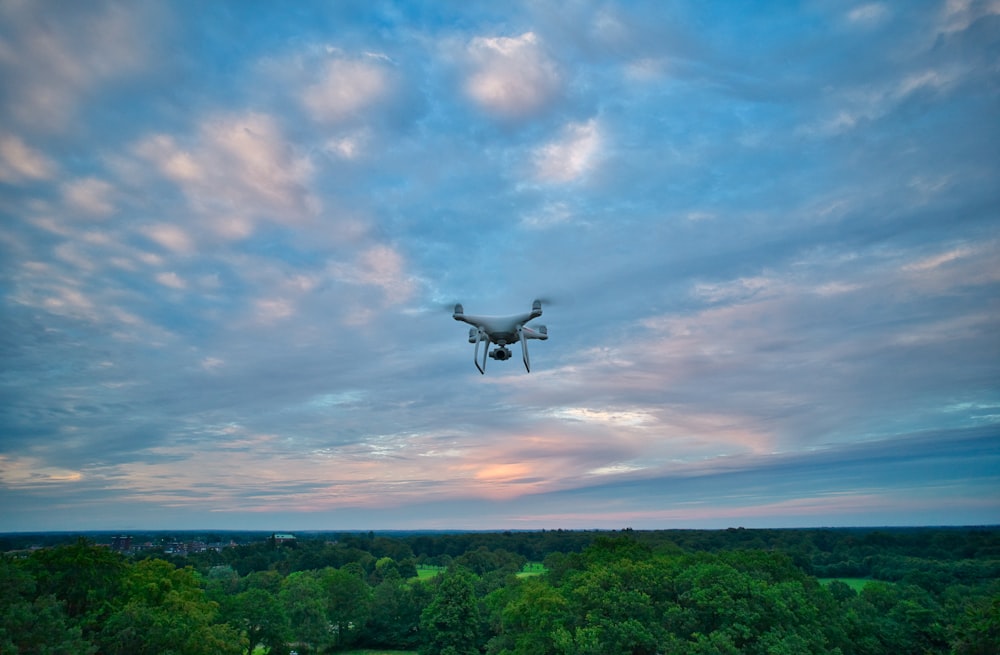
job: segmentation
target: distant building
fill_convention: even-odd
[[[291,542],[295,542],[296,538],[294,535],[285,533],[274,533],[272,536],[276,544],[281,544]]]
[[[122,535],[120,536],[116,536],[112,538],[111,549],[116,552],[130,552],[132,549],[132,536]]]

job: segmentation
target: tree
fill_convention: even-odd
[[[512,655],[549,655],[557,652],[556,634],[565,633],[565,625],[570,622],[569,604],[561,594],[540,578],[527,578],[520,583],[512,593],[514,597],[506,604],[501,613],[501,631],[508,646],[502,652]]]
[[[131,567],[124,581],[125,604],[108,618],[100,633],[101,650],[108,655],[237,655],[243,651],[241,636],[232,626],[214,621],[219,616],[218,605],[206,598],[197,574],[192,568],[176,569],[171,563],[161,560],[144,560]]]
[[[958,655],[987,655],[1000,653],[1000,596],[995,596],[991,599],[983,599],[966,607],[965,614],[956,627],[953,643],[953,654]]]
[[[229,623],[238,626],[247,637],[247,655],[251,655],[258,644],[264,646],[265,652],[282,651],[288,639],[290,629],[290,625],[283,606],[273,594],[261,588],[251,588],[232,597],[226,604],[226,616]]]
[[[316,571],[291,573],[283,582],[279,598],[292,627],[291,633],[292,641],[305,645],[312,650],[324,648],[332,642],[329,626],[330,622],[327,612],[327,605],[323,587]]]
[[[371,589],[363,579],[356,574],[344,569],[325,568],[321,573],[320,580],[326,600],[326,612],[334,638],[334,645],[339,647],[353,642],[360,633],[371,612]]]
[[[426,593],[427,584],[408,585],[397,572],[391,570],[373,590],[370,618],[366,627],[366,644],[386,648],[412,649],[418,643],[421,612],[423,608],[420,595]]]
[[[0,653],[43,653],[47,655],[86,655],[96,651],[96,647],[83,637],[81,629],[70,621],[66,614],[63,603],[52,594],[36,595],[32,576],[4,557],[0,557]]]
[[[118,554],[92,544],[81,537],[75,544],[49,549],[42,549],[32,554],[25,566],[36,582],[38,595],[51,594],[64,604],[67,616],[82,628],[84,636],[91,637],[99,631],[102,623],[121,603],[120,593],[126,569],[124,559]]]
[[[471,573],[461,568],[454,568],[447,571],[441,579],[433,599],[421,616],[421,625],[423,641],[420,651],[421,655],[477,655],[479,651],[479,613],[474,591],[474,581]]]

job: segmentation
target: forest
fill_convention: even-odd
[[[0,537],[0,625],[0,653],[150,655],[335,653],[367,648],[433,655],[633,655],[674,654],[929,653],[983,655],[1000,654],[1000,527],[975,528],[603,531],[561,531],[474,533],[309,533],[285,542],[272,537],[181,556],[156,547],[123,555],[86,537],[51,539],[41,548],[25,548],[26,537]]]

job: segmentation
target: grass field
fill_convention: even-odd
[[[422,580],[426,580],[437,576],[445,571],[447,567],[427,565],[417,565],[417,572],[418,574],[417,579]]]
[[[541,575],[548,571],[541,563],[535,562],[530,562],[524,565],[524,569],[516,575],[519,577],[527,577]]]
[[[857,592],[861,591],[867,583],[872,582],[872,580],[867,578],[819,578],[820,582],[825,585],[835,580],[845,583]]]
[[[373,649],[359,649],[361,650],[340,651],[340,655],[412,655],[418,651],[385,650]],[[264,655],[264,649],[259,647],[254,650],[254,655]]]
[[[416,579],[423,580],[427,580],[436,577],[445,571],[447,567],[428,565],[417,565],[417,571],[418,575]],[[548,570],[539,562],[528,562],[524,567],[517,575],[519,577],[525,577],[541,575]]]

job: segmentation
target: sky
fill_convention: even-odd
[[[702,2],[598,0],[253,2],[0,0],[0,531],[184,529],[322,530],[718,528],[998,524],[1000,514],[1000,2],[992,0]],[[541,297],[549,340],[530,342],[531,373],[515,358],[476,370],[467,326],[451,319],[456,301],[471,315],[524,313]]]

